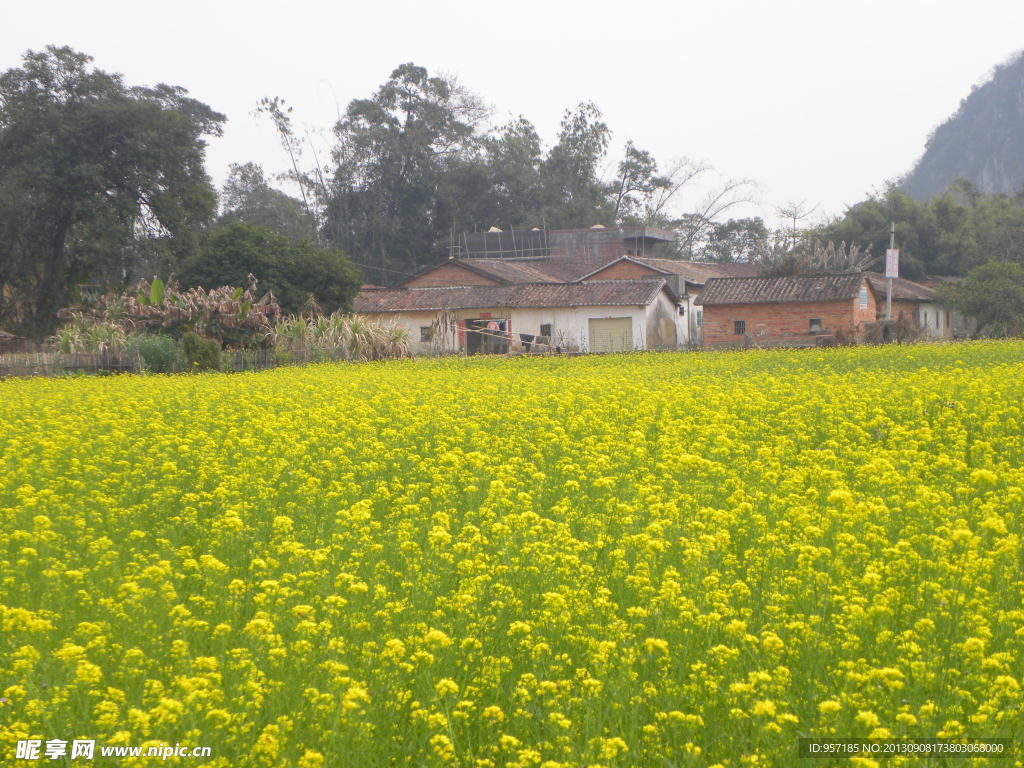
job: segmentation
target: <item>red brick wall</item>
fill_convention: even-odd
[[[454,264],[442,264],[432,270],[405,283],[403,287],[413,288],[418,287],[433,287],[479,285],[495,285],[499,284],[497,280],[483,276]]]
[[[893,300],[892,305],[892,318],[896,320],[900,319],[902,312],[902,318],[907,321],[919,323],[919,308],[917,302],[909,301],[901,301]],[[879,319],[885,319],[885,295],[878,297],[878,315]]]
[[[630,279],[639,279],[657,277],[662,277],[661,273],[644,265],[631,262],[620,262],[609,266],[588,278],[588,280],[607,280]]]
[[[826,302],[797,302],[781,304],[756,304],[703,306],[703,338],[705,347],[744,345],[744,336],[734,334],[734,320],[744,320],[747,334],[755,344],[776,345],[814,345],[815,335],[810,333],[810,319],[820,319],[824,334],[840,332],[859,338],[863,330],[863,323],[875,321],[874,296],[869,289],[867,310],[860,310],[859,299]]]

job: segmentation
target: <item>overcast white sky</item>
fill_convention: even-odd
[[[923,150],[927,136],[996,65],[1024,46],[1024,4],[1016,0],[859,0],[851,3],[832,0],[713,0],[709,2],[526,2],[503,4],[457,0],[322,3],[213,0],[155,4],[112,0],[42,2],[5,7],[0,33],[0,70],[19,65],[23,51],[63,43],[92,55],[100,68],[123,73],[129,84],[175,83],[230,118],[222,138],[211,141],[207,167],[219,185],[230,162],[260,161],[269,171],[282,171],[287,163],[270,125],[251,114],[259,97],[276,94],[293,106],[297,127],[324,132],[319,146],[329,147],[328,130],[350,99],[369,96],[399,63],[410,62],[454,76],[492,105],[495,125],[521,114],[532,121],[548,144],[554,139],[563,110],[583,100],[595,101],[615,135],[616,153],[628,138],[664,163],[680,155],[705,160],[726,176],[750,178],[760,185],[760,208],[745,210],[772,218],[775,206],[800,199],[819,206],[819,214],[838,214],[886,181],[907,172]]]

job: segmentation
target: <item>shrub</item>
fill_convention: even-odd
[[[963,281],[955,286],[944,286],[939,292],[938,297],[940,302],[976,320],[979,334],[988,337],[1024,336],[1024,267],[1014,262],[990,261],[971,270]]]
[[[157,334],[139,334],[130,338],[128,346],[129,351],[138,355],[142,368],[153,373],[171,373],[183,370],[186,366],[185,356],[181,348],[175,340],[169,336]]]
[[[87,317],[77,313],[71,313],[69,322],[57,330],[49,340],[56,351],[66,354],[118,354],[123,351],[127,338],[125,331],[119,324],[104,319]]]
[[[273,346],[277,360],[293,359],[318,360],[336,359],[355,360],[373,360],[408,356],[408,331],[393,323],[383,323],[337,312],[327,316],[322,315],[310,318],[299,316],[287,316],[276,323],[272,335]]]
[[[244,347],[261,345],[273,329],[273,325],[280,317],[280,309],[273,294],[268,292],[257,298],[257,280],[250,274],[248,287],[223,286],[208,291],[198,287],[184,291],[174,282],[166,285],[157,278],[152,282],[140,281],[132,292],[124,295],[108,294],[101,298],[97,307],[81,311],[61,310],[61,317],[71,317],[73,327],[64,336],[74,336],[70,341],[55,336],[56,346],[72,346],[87,330],[92,336],[107,326],[122,332],[149,330],[178,338],[190,330],[229,346]]]
[[[187,332],[182,339],[182,346],[188,370],[192,371],[219,370],[220,360],[220,345],[215,341],[201,337],[193,332]]]

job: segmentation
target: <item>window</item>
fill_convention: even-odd
[[[745,320],[738,320],[734,322],[734,335],[745,335]]]
[[[420,329],[420,342],[431,342],[433,335],[432,330],[432,326],[421,326]]]
[[[548,337],[552,337],[552,324],[540,324],[540,336]]]
[[[702,310],[697,309],[696,314],[696,326],[700,329],[702,326],[702,320],[703,314]]]
[[[868,305],[868,290],[866,286],[862,286],[859,295],[860,309],[867,309]]]
[[[822,324],[822,319],[813,318],[809,320],[809,333],[821,333],[823,329]]]

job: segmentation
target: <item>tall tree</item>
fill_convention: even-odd
[[[637,148],[632,141],[627,141],[624,159],[618,164],[616,177],[608,185],[608,194],[613,206],[613,217],[616,222],[642,225],[651,223],[653,202],[659,193],[668,188],[671,182],[669,178],[658,174],[658,164],[649,152]]]
[[[714,223],[709,229],[709,233],[699,250],[694,252],[699,261],[726,263],[733,262],[753,262],[770,249],[770,232],[761,217],[752,218],[730,219],[725,222]]]
[[[606,189],[600,178],[600,165],[606,155],[612,132],[603,121],[601,112],[593,102],[584,102],[565,112],[557,142],[544,159],[541,170],[545,201],[544,217],[546,225],[553,228],[586,226],[611,221],[614,209],[606,196]]]
[[[518,117],[484,138],[483,144],[488,180],[488,194],[486,198],[490,220],[482,219],[479,224],[496,225],[501,227],[522,228],[538,226],[542,223],[543,189],[540,170],[543,158],[542,142],[534,126],[525,117]]]
[[[923,277],[926,272],[941,274],[956,274],[955,269],[943,268],[946,248],[940,235],[942,230],[937,226],[934,213],[925,205],[918,203],[891,185],[885,191],[851,207],[843,218],[831,222],[810,233],[810,237],[825,241],[844,242],[858,245],[874,254],[883,254],[889,246],[891,221],[896,223],[896,243],[900,251],[900,263],[901,275],[913,279]]]
[[[346,251],[377,268],[371,279],[387,281],[395,272],[406,273],[437,259],[439,242],[444,240],[452,225],[443,212],[450,209],[439,196],[441,178],[477,149],[476,126],[488,113],[480,101],[450,78],[430,76],[425,68],[406,63],[398,67],[371,98],[352,100],[335,129],[337,140],[333,186],[329,200],[327,233]]]
[[[26,52],[22,66],[0,74],[0,305],[0,321],[37,337],[49,331],[77,282],[99,278],[127,280],[142,253],[162,253],[164,259],[175,259],[191,247],[196,227],[209,221],[215,212],[216,195],[204,168],[205,137],[219,135],[224,117],[187,95],[185,89],[161,84],[151,88],[125,86],[122,77],[90,67],[91,57],[70,48],[49,46],[44,52]]]
[[[222,189],[220,223],[242,222],[270,229],[294,241],[314,238],[316,234],[316,223],[302,202],[273,187],[267,182],[262,167],[253,163],[231,164],[228,178]]]

